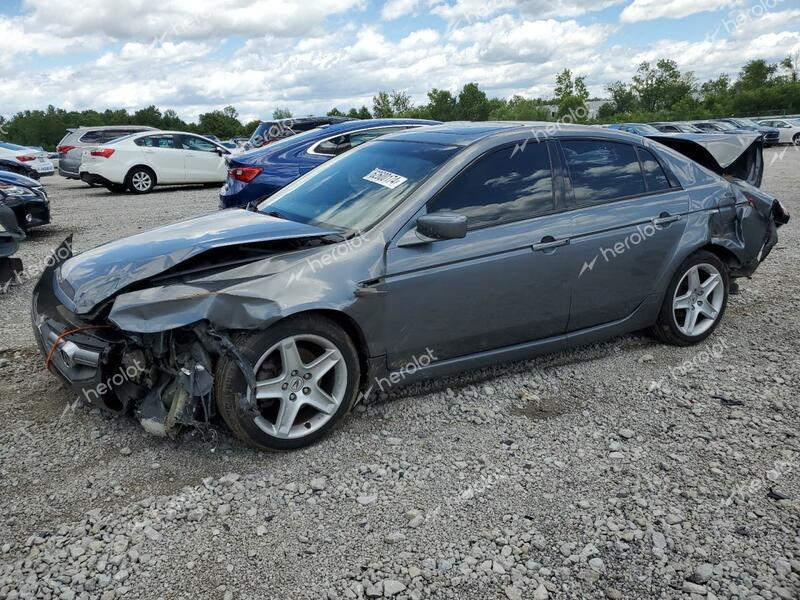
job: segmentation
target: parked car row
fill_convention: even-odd
[[[745,133],[757,133],[761,138],[764,146],[770,146],[782,143],[800,143],[800,138],[796,139],[794,134],[790,135],[788,129],[783,136],[777,126],[771,125],[771,121],[763,121],[759,122],[745,118],[725,118],[721,119],[689,121],[685,122],[654,122],[646,124],[640,123],[626,123],[606,125],[610,128],[625,131],[639,135],[648,135],[656,132],[667,133],[702,133],[734,135],[739,135]],[[800,124],[795,126],[800,133]],[[788,120],[785,127],[791,127]]]
[[[12,257],[18,247],[19,242],[26,238],[26,233],[32,229],[50,223],[50,208],[46,190],[39,181],[12,172],[0,170],[0,289],[5,289],[7,283],[14,278],[14,274],[22,270],[21,260]]]
[[[777,231],[790,217],[780,201],[758,189],[764,167],[760,134],[744,133],[745,146],[724,134],[686,133],[639,135],[593,127],[514,123],[353,122],[321,126],[236,158],[222,200],[223,206],[247,205],[160,227],[72,256],[67,245],[37,283],[33,297],[33,329],[48,367],[81,395],[102,408],[119,413],[133,412],[148,432],[166,435],[183,426],[203,426],[219,415],[236,435],[257,448],[285,450],[308,445],[330,431],[363,396],[393,385],[569,348],[648,327],[664,343],[688,346],[705,340],[719,326],[737,278],[751,277],[778,241]],[[186,150],[187,133],[145,131],[91,150],[85,172],[145,189],[157,183],[165,165]],[[147,152],[166,157],[136,182],[130,171]],[[134,363],[135,374],[117,386],[109,376]],[[187,156],[172,165],[185,178]]]

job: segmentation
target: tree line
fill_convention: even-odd
[[[579,122],[644,122],[660,120],[683,120],[733,116],[749,116],[769,113],[788,114],[800,113],[800,83],[798,76],[800,58],[797,54],[775,64],[757,58],[744,64],[735,80],[725,74],[701,83],[692,71],[681,72],[675,61],[667,59],[641,63],[630,81],[615,81],[606,86],[607,97],[593,119],[585,108],[590,98],[584,77],[565,69],[555,79],[552,98],[528,98],[518,95],[508,98],[489,97],[477,82],[466,83],[458,93],[435,88],[427,92],[427,102],[416,107],[405,90],[379,91],[373,98],[372,107],[332,108],[327,115],[362,119],[399,117],[432,119],[442,121],[464,120],[471,121],[504,120],[548,121],[566,117]],[[28,146],[41,146],[52,150],[68,129],[80,126],[137,124],[166,129],[216,135],[222,139],[252,135],[259,121],[242,122],[236,109],[231,106],[201,114],[196,123],[183,121],[175,110],[149,106],[131,113],[125,109],[70,111],[50,106],[45,110],[29,110],[18,112],[7,120],[0,116],[0,139]],[[285,108],[275,108],[272,119],[291,118],[293,113]]]

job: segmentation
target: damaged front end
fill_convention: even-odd
[[[13,281],[18,273],[22,272],[22,260],[13,257],[18,248],[18,242],[25,238],[25,233],[19,226],[15,215],[11,209],[0,203],[0,288],[4,288]]]
[[[58,280],[56,274],[60,266],[71,257],[71,241],[66,239],[54,255],[60,259],[45,270],[33,293],[32,319],[38,345],[49,370],[57,375],[84,400],[99,408],[120,414],[134,413],[148,433],[161,436],[170,435],[183,426],[206,427],[216,415],[213,397],[215,365],[221,356],[226,355],[241,368],[250,390],[255,384],[252,366],[247,364],[226,335],[215,330],[205,321],[157,333],[136,333],[121,330],[107,318],[108,306],[89,316],[79,315],[64,306],[55,293]]]

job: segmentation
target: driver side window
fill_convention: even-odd
[[[477,228],[524,220],[553,211],[555,206],[550,158],[546,143],[529,142],[522,150],[519,146],[505,147],[488,153],[466,168],[435,197],[429,203],[428,214],[444,211],[456,212],[467,216],[469,230]]]

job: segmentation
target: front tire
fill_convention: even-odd
[[[793,138],[793,144],[796,146],[800,146],[800,133],[796,134],[795,134]]]
[[[156,177],[154,172],[150,169],[146,167],[134,167],[127,175],[125,183],[126,187],[134,194],[146,194],[152,191],[156,184]]]
[[[361,373],[358,353],[350,337],[334,323],[322,317],[306,315],[287,319],[264,331],[242,336],[237,340],[238,351],[254,366],[257,386],[252,408],[248,407],[246,382],[238,366],[227,357],[221,359],[216,372],[215,396],[219,412],[235,435],[253,447],[269,450],[290,450],[310,445],[328,433],[354,406],[359,392]]]
[[[657,322],[652,331],[656,337],[665,343],[681,346],[688,346],[700,343],[712,334],[719,324],[724,314],[729,296],[730,280],[726,265],[713,253],[706,251],[698,251],[686,259],[676,271],[667,289],[663,304]]]

